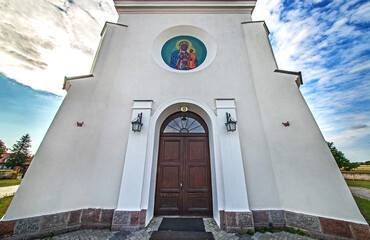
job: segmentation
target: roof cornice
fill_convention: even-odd
[[[194,0],[190,1],[174,0],[161,1],[151,0],[139,0],[137,1],[133,0],[129,1],[125,0],[114,0],[116,10],[119,14],[138,13],[146,13],[150,14],[159,13],[166,13],[170,14],[179,13],[213,13],[228,14],[232,13],[243,14],[251,14],[256,4],[256,0],[234,0]]]

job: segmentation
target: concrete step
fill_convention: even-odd
[[[210,232],[200,232],[180,231],[158,231],[152,233],[150,240],[214,240],[213,234]]]

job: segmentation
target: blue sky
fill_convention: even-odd
[[[0,74],[0,101],[1,105],[0,110],[0,117],[1,121],[0,128],[1,138],[9,148],[24,134],[29,133],[33,142],[33,150],[37,149],[37,148],[57,111],[63,99],[63,97],[47,92],[35,90],[28,86],[19,83]]]
[[[270,37],[279,68],[285,70],[302,71],[304,83],[301,90],[326,139],[334,142],[337,147],[344,152],[351,161],[370,161],[370,71],[370,2],[365,0],[258,0],[253,16],[253,20],[265,20],[271,33]],[[10,148],[24,133],[30,133],[33,143],[33,152],[35,152],[65,95],[62,87],[64,76],[88,74],[100,39],[99,34],[105,21],[116,21],[117,17],[112,0],[52,0],[38,1],[12,0],[0,4],[0,81],[0,137]]]

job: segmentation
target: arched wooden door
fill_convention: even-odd
[[[155,215],[185,215],[208,216],[212,216],[212,201],[211,178],[208,139],[208,129],[203,119],[194,113],[190,112],[179,112],[172,115],[165,120],[161,128],[161,132],[157,173],[155,208]]]

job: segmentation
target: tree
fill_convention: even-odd
[[[334,146],[333,142],[327,142],[328,145],[334,158],[335,159],[338,166],[341,170],[342,168],[346,171],[349,171],[353,169],[354,168],[358,167],[358,164],[356,163],[352,163],[345,157],[344,153],[340,151]]]
[[[0,141],[0,156],[4,153],[5,153],[7,149],[4,142],[1,140]]]
[[[11,153],[7,159],[6,164],[5,162],[6,167],[11,168],[13,169],[15,166],[19,166],[22,168],[24,167],[24,163],[30,156],[29,149],[31,146],[31,139],[29,134],[25,134],[27,135],[22,136],[20,140],[18,140],[16,144],[14,144],[12,150],[11,148]]]

